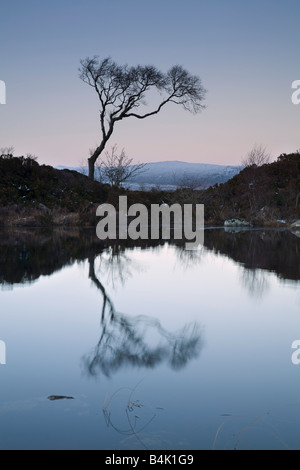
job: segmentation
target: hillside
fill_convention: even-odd
[[[95,226],[97,222],[96,213],[96,208],[105,202],[113,204],[116,208],[120,194],[128,194],[128,204],[139,202],[145,204],[148,208],[152,203],[161,204],[163,193],[158,191],[142,192],[135,192],[114,188],[96,181],[92,181],[86,176],[74,170],[64,169],[58,169],[45,165],[40,165],[31,157],[14,157],[10,155],[1,155],[0,160],[0,225],[5,226],[16,225],[29,227],[44,226]]]
[[[11,219],[18,221],[22,225],[30,225],[34,220],[34,224],[52,224],[55,215],[58,224],[60,219],[69,217],[69,223],[74,222],[74,214],[87,212],[90,206],[101,203],[107,199],[109,187],[93,181],[75,171],[66,170],[60,171],[50,166],[40,165],[32,158],[5,156],[0,156],[0,223],[5,224]]]
[[[71,211],[80,209],[89,202],[99,202],[106,199],[108,191],[108,187],[99,183],[91,181],[83,175],[75,171],[66,170],[60,171],[50,166],[40,165],[32,158],[5,156],[0,157],[0,200],[2,205],[13,204],[33,204],[36,202],[44,203],[48,208],[54,208],[59,202],[59,206]]]
[[[244,218],[256,225],[264,225],[276,221],[292,221],[300,218],[300,152],[290,154],[283,154],[278,157],[277,161],[258,167],[254,165],[246,168],[227,182],[223,184],[212,187],[202,192],[200,198],[201,202],[205,204],[205,215],[207,222],[222,223],[227,219],[237,217]]]
[[[231,218],[243,218],[255,225],[266,226],[292,222],[300,218],[300,152],[288,155],[284,154],[278,157],[277,161],[260,167],[252,166],[244,169],[226,182],[200,190],[195,190],[188,184],[174,191],[163,191],[155,189],[148,191],[134,191],[112,188],[107,185],[90,181],[88,177],[76,171],[67,169],[61,170],[45,165],[40,165],[32,158],[0,156],[0,225],[41,226],[69,225],[74,226],[93,226],[97,223],[96,206],[107,201],[117,207],[119,194],[128,195],[128,205],[141,202],[149,208],[151,204],[200,203],[205,205],[205,225],[223,225],[225,220]]]

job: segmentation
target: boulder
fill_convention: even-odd
[[[231,219],[225,220],[224,225],[226,227],[251,227],[251,224],[245,220],[237,218],[233,218],[235,219]]]
[[[239,233],[244,232],[249,230],[249,227],[247,226],[225,226],[224,229],[225,232],[228,233]]]
[[[292,228],[300,228],[300,220],[298,220],[293,223],[291,225]]]

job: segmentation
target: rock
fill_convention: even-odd
[[[248,222],[242,219],[234,218],[236,219],[231,219],[225,220],[224,225],[226,227],[251,227],[251,224]]]
[[[243,232],[248,231],[249,227],[247,226],[225,226],[224,229],[225,232],[228,233],[239,233]]]
[[[299,238],[300,238],[300,220],[298,220],[296,221],[290,225],[290,227],[291,233]]]
[[[48,396],[48,398],[51,402],[52,401],[66,399],[74,399],[74,397],[67,396],[55,395],[52,395]]]
[[[298,220],[293,223],[291,225],[292,228],[300,228],[300,220]]]

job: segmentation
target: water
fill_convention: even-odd
[[[234,233],[218,229],[205,230],[205,246],[199,251],[184,251],[184,244],[163,242],[122,246],[100,242],[91,231],[38,232],[28,231],[2,232],[0,240],[0,340],[6,345],[6,364],[0,366],[0,449],[36,449],[173,450],[218,449],[300,449],[300,366],[292,363],[292,342],[299,339],[300,283],[300,238],[288,231],[256,230]],[[75,399],[48,400],[51,395],[71,396]]]

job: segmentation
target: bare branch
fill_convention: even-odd
[[[0,155],[3,156],[13,156],[15,151],[14,147],[12,146],[8,147],[1,147],[0,150]]]
[[[246,167],[256,166],[257,167],[261,166],[270,162],[271,158],[271,153],[267,152],[266,148],[261,145],[259,145],[255,144],[251,150],[242,161],[242,165]]]
[[[105,153],[105,157],[97,167],[99,175],[101,181],[107,181],[113,186],[120,187],[125,182],[132,177],[144,170],[145,164],[142,163],[132,164],[133,159],[127,156],[124,149],[122,149],[121,153],[118,153],[117,145],[113,145],[110,152],[106,151]]]

